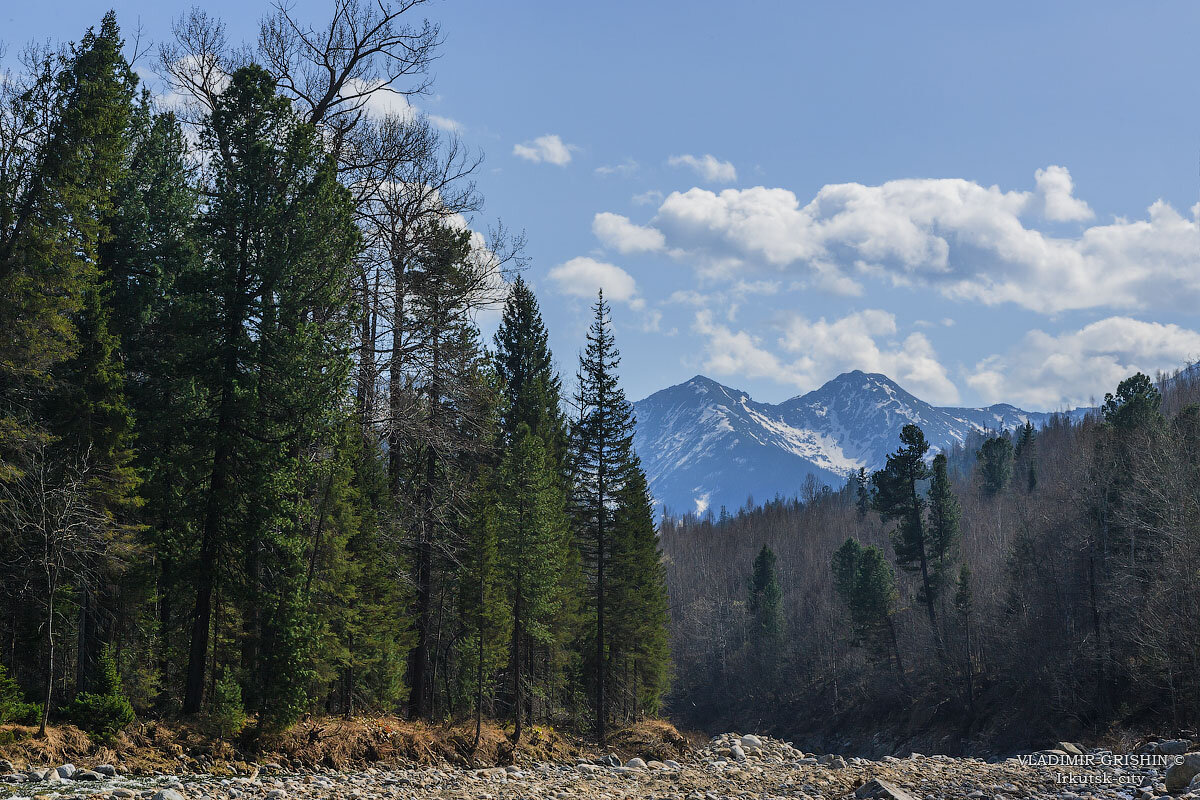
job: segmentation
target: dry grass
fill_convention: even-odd
[[[35,728],[9,725],[0,726],[0,757],[10,760],[18,767],[76,762],[88,764],[111,763],[128,773],[189,771],[199,768],[219,774],[243,773],[252,769],[251,762],[277,762],[289,768],[343,769],[366,764],[448,764],[467,766],[506,764],[516,760],[567,761],[581,752],[580,743],[542,725],[528,729],[515,752],[506,730],[494,722],[485,722],[476,749],[473,724],[433,724],[383,717],[379,718],[318,718],[302,721],[287,732],[271,736],[258,736],[252,728],[234,742],[210,737],[201,726],[189,723],[153,721],[135,725],[121,734],[108,746],[97,744],[78,728],[68,725],[51,727],[45,739],[34,738]]]
[[[706,738],[699,734],[682,735],[671,723],[661,720],[643,720],[616,732],[608,738],[613,750],[624,759],[638,757],[648,760],[678,759],[692,747],[703,743]]]

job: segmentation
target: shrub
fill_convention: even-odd
[[[241,688],[234,675],[226,673],[216,684],[206,719],[208,726],[213,734],[222,738],[231,738],[239,733],[247,723],[247,716],[244,711]]]
[[[80,728],[103,741],[108,741],[134,721],[135,715],[131,704],[122,692],[119,675],[111,647],[106,647],[100,657],[101,676],[97,692],[79,693],[66,710],[67,717]]]
[[[6,668],[0,663],[0,724],[11,723],[26,725],[36,725],[41,712],[41,704],[26,702],[17,681],[9,675]]]

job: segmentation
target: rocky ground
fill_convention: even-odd
[[[752,735],[725,734],[675,760],[631,759],[623,763],[613,755],[576,759],[576,763],[551,763],[519,760],[512,766],[472,769],[445,764],[407,768],[327,772],[287,772],[280,764],[248,765],[246,774],[223,777],[202,774],[125,776],[110,766],[39,768],[0,762],[0,798],[138,798],[142,800],[287,800],[294,797],[339,800],[442,798],[446,800],[492,800],[545,798],[549,800],[622,800],[626,798],[659,798],[663,800],[723,800],[727,798],[890,798],[894,800],[949,800],[961,798],[1102,798],[1148,800],[1173,792],[1172,797],[1200,799],[1200,753],[1189,754],[1190,740],[1175,740],[1143,746],[1139,764],[1114,764],[1109,751],[1085,751],[1067,742],[1028,757],[989,762],[976,759],[914,754],[904,758],[886,757],[878,761],[803,753],[785,742]]]

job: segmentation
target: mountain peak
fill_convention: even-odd
[[[939,408],[917,398],[884,374],[854,370],[838,375],[815,390],[776,405],[754,401],[749,394],[698,374],[685,382],[661,390],[634,404],[638,422],[634,443],[657,500],[673,511],[703,512],[710,507],[740,508],[750,494],[760,502],[779,496],[796,497],[810,477],[825,485],[841,486],[850,471],[882,468],[887,455],[896,448],[904,424],[920,424],[935,453],[965,442],[969,436],[1019,427],[1029,420],[1040,427],[1051,415],[1027,412],[1001,403],[985,409]]]

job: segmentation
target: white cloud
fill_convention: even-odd
[[[577,150],[577,146],[564,143],[557,134],[547,134],[513,146],[513,154],[523,159],[536,163],[547,163],[559,166],[566,166],[572,159],[572,151]]]
[[[620,163],[611,165],[602,165],[595,168],[594,172],[599,175],[606,176],[615,174],[625,177],[635,174],[639,170],[640,166],[637,161],[629,157],[625,157]]]
[[[707,338],[704,369],[718,375],[737,375],[747,378],[772,378],[776,380],[787,380],[784,366],[777,357],[760,346],[760,340],[745,331],[733,331],[727,327],[714,323],[712,311],[706,309],[696,312],[693,328],[695,332]]]
[[[650,205],[662,202],[664,196],[662,192],[658,190],[647,190],[646,192],[640,193],[633,196],[630,200],[636,205]]]
[[[830,321],[822,318],[812,323],[802,316],[793,316],[785,327],[779,343],[785,350],[800,356],[791,369],[804,377],[806,384],[816,385],[832,375],[853,369],[886,374],[921,398],[931,402],[945,404],[958,402],[959,392],[938,360],[930,340],[923,333],[911,333],[902,341],[894,341],[898,328],[894,314],[878,309],[869,309]]]
[[[630,274],[618,266],[586,257],[576,257],[551,269],[547,276],[554,282],[561,293],[572,296],[593,299],[599,289],[603,289],[606,297],[611,301],[628,303],[631,307],[640,308],[644,306],[644,301],[637,296],[636,282]]]
[[[661,250],[665,245],[665,238],[661,232],[653,228],[640,226],[633,223],[625,216],[607,212],[602,212],[595,215],[592,225],[593,234],[606,246],[613,248],[623,254],[639,252],[651,252]]]
[[[460,122],[445,116],[427,113],[423,111],[411,102],[409,96],[385,87],[382,81],[368,82],[357,79],[352,79],[346,82],[344,96],[350,97],[361,94],[367,94],[366,107],[367,114],[377,118],[391,115],[408,122],[422,115],[435,127],[451,132],[460,132],[465,128]]]
[[[1165,301],[1183,309],[1200,304],[1200,230],[1198,205],[1187,219],[1162,200],[1150,206],[1146,220],[1119,220],[1082,229],[1076,236],[1052,235],[1032,226],[1031,220],[1078,221],[1092,215],[1086,203],[1074,197],[1069,172],[1060,166],[1037,171],[1035,191],[1007,191],[960,179],[904,179],[873,186],[851,183],[824,186],[806,205],[787,189],[761,187],[715,191],[694,188],[666,196],[651,224],[665,235],[666,251],[712,279],[740,277],[753,269],[791,274],[797,283],[848,296],[860,295],[867,280],[893,286],[933,288],[947,298],[994,305],[1010,303],[1044,313],[1091,308],[1133,309],[1160,306]]]
[[[1200,333],[1172,324],[1146,322],[1122,316],[1114,316],[1091,323],[1080,329],[1053,335],[1040,330],[1030,331],[1019,344],[1006,353],[991,356],[980,361],[966,380],[986,402],[1008,402],[1034,409],[1061,410],[1088,404],[1115,390],[1120,381],[1139,371],[1153,376],[1157,371],[1170,371],[1200,357]]]
[[[886,374],[923,399],[942,404],[958,402],[959,392],[939,361],[929,340],[922,333],[912,333],[901,341],[895,341],[898,329],[894,315],[875,309],[852,313],[839,319],[810,321],[800,316],[793,316],[784,324],[777,343],[785,353],[796,354],[790,361],[770,350],[758,336],[717,323],[710,309],[700,309],[695,316],[693,330],[706,339],[704,368],[718,375],[736,375],[751,378],[767,378],[797,387],[801,391],[815,388],[836,374],[855,369]]]
[[[1073,181],[1068,170],[1060,166],[1050,166],[1035,172],[1035,179],[1038,191],[1043,198],[1043,214],[1047,220],[1064,222],[1069,221],[1085,221],[1094,217],[1094,213],[1086,202],[1073,196],[1074,188]]]
[[[709,153],[699,157],[689,154],[682,155],[672,156],[668,159],[668,164],[674,167],[685,166],[690,168],[707,181],[717,183],[731,183],[737,180],[736,169],[732,163],[727,161],[721,161]]]

